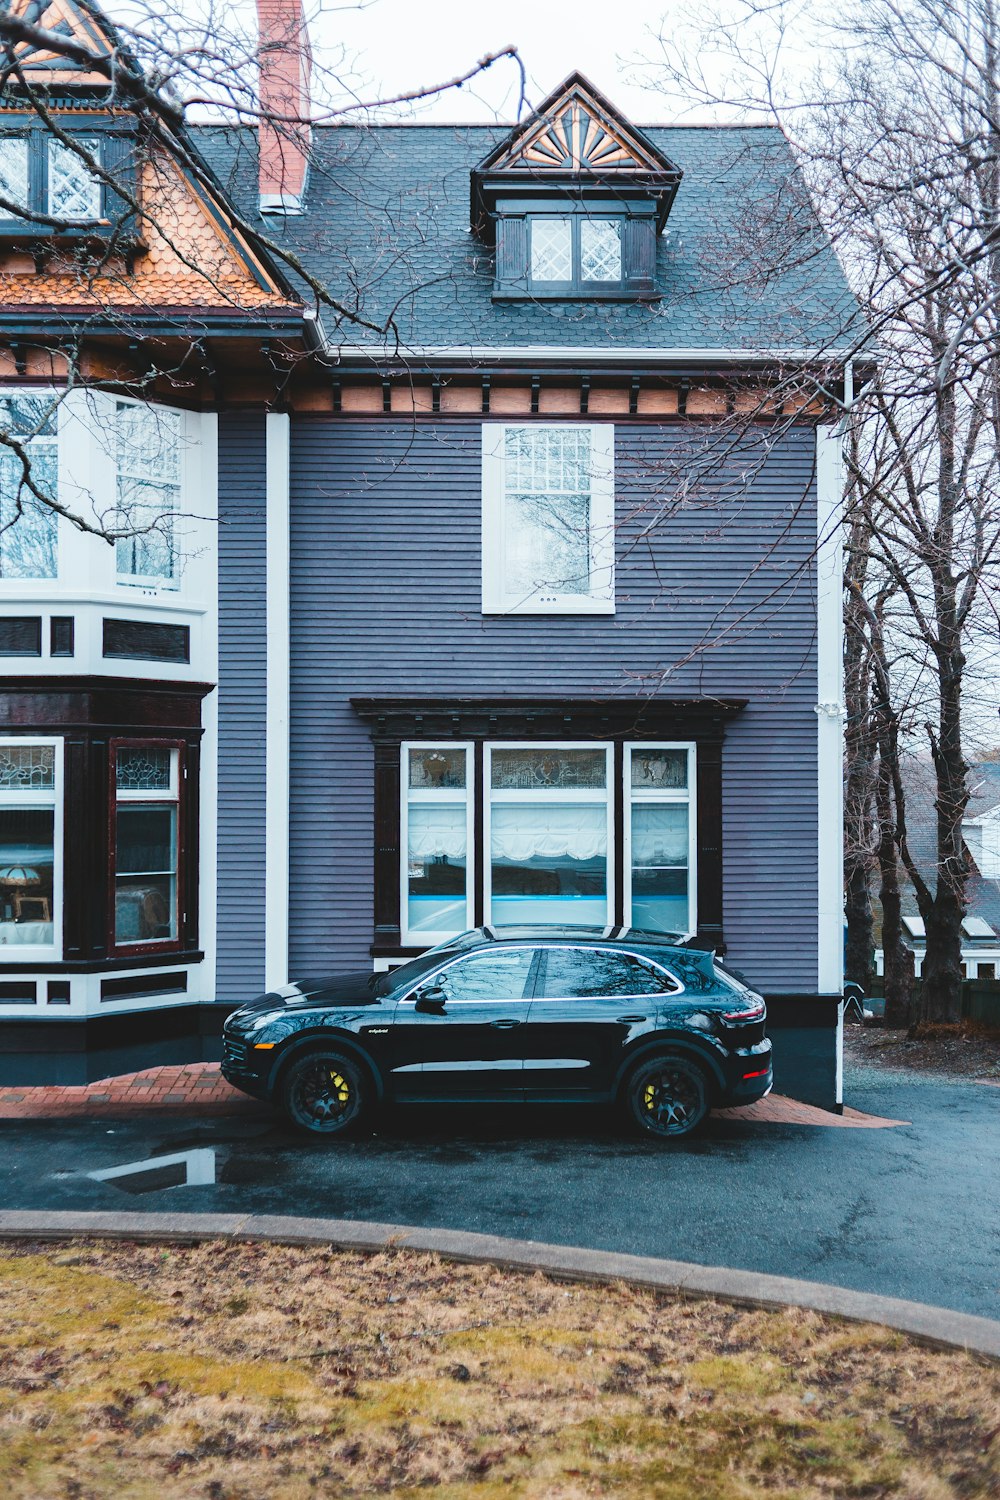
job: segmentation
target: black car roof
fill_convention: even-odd
[[[619,927],[595,927],[549,924],[540,924],[531,926],[485,926],[463,935],[471,943],[474,936],[483,942],[509,943],[530,941],[534,942],[577,943],[583,942],[607,947],[634,946],[679,949],[685,951],[680,934],[671,934]]]

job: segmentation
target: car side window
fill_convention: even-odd
[[[537,992],[540,996],[551,999],[648,995],[674,991],[677,987],[667,976],[631,955],[602,950],[575,948],[549,949],[545,955],[545,972]]]
[[[436,975],[429,978],[427,983],[440,986],[451,1001],[506,1001],[523,998],[535,950],[525,948],[470,955],[457,961]]]

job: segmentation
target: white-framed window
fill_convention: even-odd
[[[690,743],[627,744],[624,757],[624,821],[626,885],[625,924],[636,929],[690,933],[696,931],[696,747]]]
[[[101,182],[88,165],[74,150],[52,137],[48,141],[48,216],[72,222],[88,222],[100,220],[102,211],[102,197]],[[96,162],[100,161],[101,144],[98,138],[77,137],[78,145]]]
[[[609,424],[558,423],[509,424],[485,423],[483,427],[482,604],[483,614],[593,614],[614,612],[614,427]]]
[[[180,852],[179,845],[180,793],[180,746],[155,742],[112,743],[114,759],[113,945],[116,950],[176,944],[178,937]]]
[[[19,738],[0,741],[0,961],[58,957],[61,952],[63,819],[62,814],[62,763],[61,740]]]
[[[401,876],[401,930],[405,942],[430,945],[472,926],[473,866],[473,753],[471,745],[449,742],[434,744],[423,743],[402,745],[401,782]]]
[[[0,579],[29,579],[56,578],[58,571],[58,514],[38,499],[27,485],[23,460],[8,446],[0,444]],[[59,474],[58,404],[51,395],[11,392],[0,395],[0,427],[18,441],[27,455],[30,481],[41,493],[58,501]]]
[[[117,497],[117,525],[130,533],[116,542],[117,577],[120,583],[146,587],[178,588],[180,569],[177,528],[181,491],[181,441],[179,412],[166,408],[118,399],[115,405],[115,454]]]
[[[484,754],[484,779],[487,792],[484,825],[486,922],[501,926],[542,923],[600,926],[609,924],[614,907],[613,874],[613,747],[579,743],[487,744]]]

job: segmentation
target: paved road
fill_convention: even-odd
[[[558,1110],[502,1113],[489,1124],[467,1111],[400,1110],[368,1138],[334,1146],[295,1136],[266,1113],[236,1118],[12,1121],[0,1123],[0,1207],[257,1212],[309,1214],[449,1227],[803,1277],[993,1317],[1000,1317],[1000,1087],[857,1068],[848,1072],[846,1097],[857,1109],[914,1122],[895,1129],[864,1130],[712,1120],[705,1136],[670,1147],[631,1138],[604,1112]],[[215,1184],[170,1187],[93,1180],[87,1173],[196,1147],[215,1150]]]

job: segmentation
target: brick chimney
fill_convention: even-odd
[[[299,214],[303,212],[311,137],[309,92],[311,60],[303,0],[257,0],[259,31],[258,49],[260,110],[259,133],[259,205],[261,214]]]

